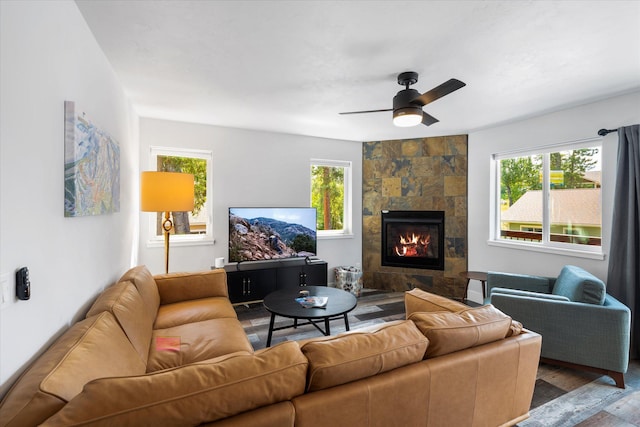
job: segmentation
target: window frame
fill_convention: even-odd
[[[490,237],[486,244],[493,246],[498,246],[502,247],[586,258],[603,260],[605,256],[603,246],[605,239],[601,213],[601,246],[596,246],[550,241],[550,213],[549,209],[550,187],[550,153],[561,151],[589,148],[599,148],[599,154],[602,160],[603,149],[602,136],[584,139],[541,146],[532,148],[495,153],[491,155],[490,173],[491,187],[490,196],[491,200],[490,207]],[[504,159],[542,154],[543,158],[542,170],[543,174],[542,189],[543,216],[542,221],[542,239],[540,243],[536,243],[505,239],[500,238],[501,228],[500,224],[501,214],[501,180],[499,162]],[[604,188],[601,181],[600,202],[602,206],[602,196]],[[600,166],[604,177],[604,166],[601,160]]]
[[[209,150],[205,150],[155,146],[151,146],[149,152],[149,170],[153,171],[157,171],[157,161],[158,156],[182,157],[188,157],[206,160],[207,180],[206,200],[204,208],[207,212],[206,229],[206,233],[194,234],[171,234],[171,246],[178,246],[214,245],[213,227],[213,152]],[[156,235],[157,229],[157,213],[153,212],[149,212],[148,219],[148,232],[147,247],[164,247],[164,234]]]
[[[309,168],[309,205],[313,207],[311,202],[313,193],[311,171],[313,166],[330,167],[339,167],[344,169],[344,183],[343,228],[340,230],[317,230],[317,239],[342,238],[353,238],[352,189],[352,175],[353,165],[351,161],[339,160],[319,159],[311,158]]]

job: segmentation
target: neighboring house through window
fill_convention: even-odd
[[[491,242],[495,244],[518,245],[522,247],[567,250],[597,254],[601,256],[602,225],[601,190],[601,139],[597,138],[573,143],[550,146],[523,152],[497,154],[493,156],[493,164],[496,196],[493,205]]]
[[[212,217],[211,213],[212,187],[211,177],[212,155],[211,151],[156,147],[151,147],[150,159],[150,169],[165,172],[178,172],[194,174],[194,209],[190,212],[172,212],[174,227],[171,238],[172,244],[199,243],[212,243]],[[151,242],[163,240],[162,222],[163,212],[151,217],[149,226],[150,230]]]
[[[352,204],[351,197],[352,167],[351,162],[343,161],[311,159],[311,206],[316,208],[318,237],[336,237],[352,235],[352,214],[351,210]]]

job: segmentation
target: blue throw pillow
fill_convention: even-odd
[[[603,305],[606,293],[606,287],[603,281],[581,268],[576,266],[566,265],[562,270],[555,283],[552,294],[568,297],[572,301],[592,304]]]

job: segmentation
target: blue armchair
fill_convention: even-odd
[[[611,296],[607,294],[605,284],[599,279],[581,268],[573,266],[565,266],[557,278],[494,272],[488,272],[487,284],[489,296],[487,302],[522,323],[524,327],[542,335],[541,362],[571,367],[599,373],[612,377],[618,387],[624,388],[624,375],[628,367],[630,339],[630,309]]]

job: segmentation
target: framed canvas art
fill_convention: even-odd
[[[80,109],[76,108],[75,103],[71,101],[65,101],[65,171],[64,175],[65,185],[65,217],[71,217],[106,214],[120,211],[120,152],[118,142],[107,133],[92,123]]]

